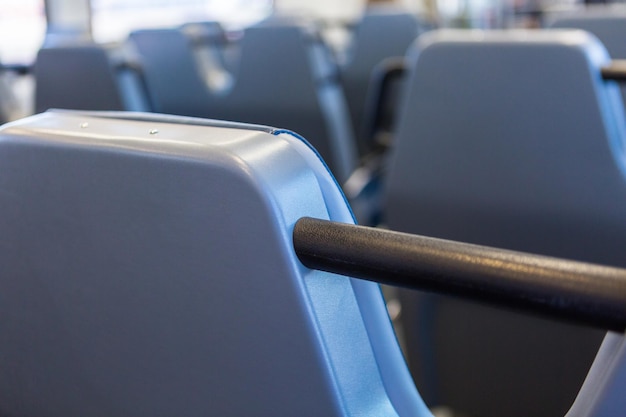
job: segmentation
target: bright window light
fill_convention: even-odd
[[[27,64],[33,62],[39,49],[43,43],[46,27],[44,4],[43,0],[0,0],[0,60],[2,63],[21,64]]]
[[[228,29],[240,29],[255,23],[263,19],[272,11],[272,0],[114,0],[92,0],[92,26],[94,38],[97,42],[107,42],[123,40],[133,30],[145,28],[166,27],[173,27],[188,22],[211,21],[219,21]]]

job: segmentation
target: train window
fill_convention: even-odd
[[[0,60],[2,63],[19,64],[27,64],[33,62],[37,53],[43,42],[46,28],[46,21],[43,0],[0,0]]]
[[[269,0],[232,0],[227,2],[219,0],[92,0],[92,27],[94,39],[99,42],[106,42],[122,40],[127,36],[129,32],[136,29],[152,27],[170,27],[193,21],[219,21],[228,29],[240,29],[264,18],[271,12],[273,2]]]

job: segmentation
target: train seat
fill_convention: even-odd
[[[347,53],[346,61],[341,67],[341,79],[350,111],[353,128],[356,134],[361,154],[367,154],[372,146],[363,137],[366,113],[366,105],[367,95],[374,68],[386,58],[395,57],[403,57],[411,43],[415,40],[421,31],[419,22],[414,15],[397,8],[382,7],[371,9],[365,13],[355,28],[352,42]]]
[[[385,223],[393,230],[617,266],[626,266],[626,195],[623,110],[617,86],[601,79],[600,67],[610,61],[606,50],[593,36],[581,31],[447,31],[426,33],[410,51],[406,96],[391,157],[385,197]],[[560,325],[420,293],[403,293],[403,311],[411,366],[418,388],[429,405],[443,404],[472,415],[509,417],[563,415],[576,395],[603,335],[588,328]]]
[[[232,86],[233,80],[232,74],[235,70],[238,60],[235,56],[237,49],[233,42],[230,41],[225,30],[219,22],[206,21],[208,22],[200,22],[188,23],[181,26],[181,30],[191,41],[196,63],[199,72],[205,79],[205,83],[210,90],[215,92],[226,91]]]
[[[120,46],[105,46],[92,43],[69,44],[64,43],[44,46],[38,53],[34,69],[36,86],[35,95],[35,112],[38,113],[51,108],[86,110],[116,110],[147,111],[151,108],[140,69],[133,60],[132,52]]]
[[[132,32],[129,36],[129,43],[137,50],[145,75],[146,82],[153,102],[154,111],[158,113],[181,115],[196,117],[209,117],[215,109],[216,105],[204,78],[200,74],[195,58],[193,50],[192,40],[179,29],[146,29]]]
[[[158,32],[146,31],[131,34],[130,40],[135,43],[145,63],[147,80],[155,98],[157,111],[161,112],[284,126],[298,132],[311,139],[314,146],[324,158],[339,181],[344,182],[356,166],[356,149],[344,98],[336,76],[336,65],[313,27],[294,23],[273,24],[265,23],[246,29],[240,47],[239,60],[231,88],[225,91],[212,92],[198,74],[197,66],[193,60],[193,49],[183,35],[174,31],[158,33],[160,37],[151,36]],[[162,40],[167,37],[175,48]]]
[[[0,415],[92,416],[205,416],[209,415],[308,416],[430,416],[414,386],[393,333],[378,285],[305,268],[294,254],[291,233],[297,219],[306,216],[352,223],[352,216],[338,185],[318,156],[302,139],[287,131],[264,127],[149,114],[53,112],[41,114],[0,128],[0,314]]]
[[[595,35],[604,45],[612,58],[617,59],[626,59],[626,46],[623,41],[625,31],[626,15],[626,6],[618,4],[610,5],[598,5],[588,6],[583,9],[578,9],[571,11],[549,13],[546,18],[547,27],[558,29],[579,29],[587,31]]]
[[[626,37],[626,8],[624,5],[614,4],[612,5],[596,5],[575,11],[550,14],[546,18],[548,27],[556,29],[579,29],[587,31],[596,36],[603,44],[612,58],[622,60],[626,59],[626,42],[623,41]],[[622,87],[622,99],[626,105],[626,87]]]

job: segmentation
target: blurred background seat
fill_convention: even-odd
[[[581,31],[443,31],[424,35],[410,53],[408,86],[390,161],[384,210],[386,226],[395,230],[579,260],[622,266],[626,263],[621,248],[626,246],[626,184],[623,147],[624,135],[623,109],[616,84],[601,80],[600,67],[610,62],[607,52],[596,39]],[[543,416],[564,414],[575,397],[603,335],[590,329],[549,323],[469,305],[462,302],[419,293],[403,293],[403,316],[409,359],[418,387],[429,405],[445,405],[474,416]]]
[[[231,85],[220,91],[211,90],[200,74],[189,39],[179,30],[155,30],[134,32],[130,38],[142,58],[151,95],[155,101],[155,109],[160,112],[283,126],[297,131],[309,140],[324,158],[339,181],[344,182],[356,166],[356,149],[345,102],[338,80],[336,64],[313,26],[288,22],[267,21],[244,31],[239,53],[240,59]]]
[[[365,126],[367,122],[364,118],[367,95],[374,68],[387,58],[404,56],[409,46],[421,32],[420,25],[415,15],[409,13],[397,7],[389,6],[383,6],[368,9],[354,28],[351,42],[346,53],[346,61],[341,68],[342,84],[345,91],[350,111],[352,124],[358,141],[360,154],[365,155],[373,149],[365,137]]]
[[[626,59],[626,43],[624,40],[626,37],[626,6],[622,5],[612,5],[604,4],[568,12],[557,12],[546,15],[547,24],[550,28],[561,29],[565,28],[585,30],[598,38],[606,48],[611,58],[623,60]],[[626,105],[626,87],[622,86],[622,99]]]
[[[41,112],[51,108],[87,110],[115,110],[146,111],[151,109],[142,70],[122,46],[105,46],[92,43],[62,44],[45,46],[38,52],[34,72],[36,85],[35,94],[35,112]]]

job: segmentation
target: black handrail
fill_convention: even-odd
[[[302,218],[296,223],[293,234],[294,251],[306,267],[387,284],[457,296],[493,305],[507,307],[604,329],[622,332],[626,329],[626,269],[603,266],[414,235],[379,229],[345,224],[310,218]]]
[[[33,69],[33,65],[25,64],[8,64],[2,63],[0,66],[0,72],[11,72],[20,75],[26,75],[32,73]]]
[[[626,82],[626,60],[613,60],[609,65],[601,68],[601,75],[604,80],[611,80],[621,82]]]
[[[390,145],[386,144],[376,143],[376,134],[382,131],[391,132],[393,122],[399,109],[400,101],[394,95],[393,87],[404,79],[408,70],[404,57],[392,57],[384,60],[375,67],[370,78],[367,97],[365,105],[365,116],[363,124],[361,127],[361,133],[368,143],[379,145]]]

